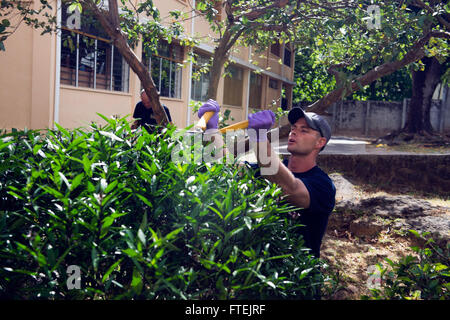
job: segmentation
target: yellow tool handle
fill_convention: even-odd
[[[248,128],[249,123],[248,120],[245,120],[231,125],[223,128],[219,130],[222,134],[228,131],[233,130],[245,129]]]
[[[206,130],[207,123],[211,118],[214,114],[214,112],[205,112],[198,122],[196,126],[197,127],[204,131]]]
[[[222,134],[228,131],[233,130],[244,129],[248,128],[248,120],[246,120],[231,125],[223,128],[219,130]],[[201,128],[203,131],[206,130],[206,125],[207,123],[214,114],[214,112],[205,112],[201,118],[196,125],[196,127]]]

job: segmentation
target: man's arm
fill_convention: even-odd
[[[310,204],[310,198],[309,191],[301,180],[295,177],[292,173],[282,162],[274,151],[269,141],[256,142],[255,152],[257,156],[258,163],[260,167],[278,167],[277,173],[264,175],[264,170],[260,170],[263,177],[272,182],[277,184],[287,196],[288,202],[295,206],[302,208],[309,208]],[[267,149],[267,155],[264,154],[265,149]]]

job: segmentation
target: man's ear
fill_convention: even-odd
[[[318,143],[320,147],[321,150],[326,144],[326,142],[327,142],[325,137],[320,137],[318,141]]]

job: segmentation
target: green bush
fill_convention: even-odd
[[[388,266],[378,265],[379,273],[381,280],[381,288],[377,289],[371,289],[371,296],[363,296],[364,299],[415,300],[415,299],[434,300],[446,300],[450,299],[450,284],[448,281],[450,277],[450,246],[448,243],[446,248],[442,248],[436,245],[433,239],[428,237],[428,233],[420,234],[413,230],[409,230],[422,241],[422,246],[411,247],[416,255],[408,255],[397,262],[391,260],[386,258]]]
[[[234,165],[195,163],[178,164],[171,161],[171,153],[176,144],[173,127],[151,134],[145,130],[133,132],[125,119],[106,119],[108,123],[104,128],[94,123],[86,130],[78,129],[70,131],[60,127],[46,132],[30,131],[16,131],[0,135],[0,295],[12,299],[273,299],[282,298],[307,299],[316,297],[323,281],[320,261],[310,256],[297,232],[299,226],[285,216],[290,207],[280,204],[281,189],[263,179],[255,179],[252,170]],[[81,289],[71,289],[72,273],[67,270],[70,265],[79,266],[81,273]]]

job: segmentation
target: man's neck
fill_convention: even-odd
[[[312,153],[308,154],[310,155],[291,155],[289,159],[288,166],[288,167],[291,172],[300,173],[306,172],[316,166],[316,155]]]

